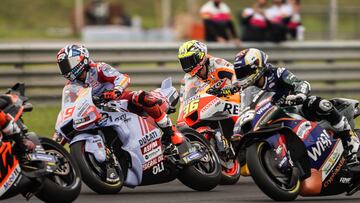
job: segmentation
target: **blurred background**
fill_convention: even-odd
[[[184,41],[194,39],[207,41],[209,53],[215,56],[225,58],[231,62],[236,53],[245,48],[254,47],[262,49],[269,54],[271,62],[288,68],[301,78],[309,81],[312,85],[314,94],[329,97],[339,96],[360,99],[359,81],[360,75],[360,0],[200,0],[64,0],[38,0],[34,1],[22,0],[1,0],[0,12],[0,90],[4,91],[17,82],[26,82],[27,94],[35,105],[34,111],[24,116],[29,128],[43,134],[52,134],[56,117],[61,105],[61,94],[65,81],[61,76],[56,65],[56,54],[60,48],[70,43],[81,43],[89,48],[91,58],[96,61],[104,61],[118,68],[121,72],[129,74],[132,80],[131,89],[151,89],[159,86],[160,82],[167,77],[173,76],[174,85],[178,86],[183,75],[176,58],[178,46]]]
[[[170,0],[135,0],[131,1],[123,0],[57,0],[53,1],[43,0],[30,1],[24,0],[3,0],[0,7],[0,41],[30,41],[57,40],[79,40],[85,35],[80,29],[86,27],[90,24],[102,24],[124,26],[130,26],[141,29],[143,32],[147,31],[151,35],[151,31],[155,31],[161,28],[170,28],[169,34],[166,38],[170,40],[176,39],[176,32],[173,30],[180,22],[182,27],[191,27],[191,24],[201,24],[201,18],[199,14],[201,6],[208,2],[205,0],[184,0],[180,1]],[[306,29],[305,34],[305,40],[311,40],[345,39],[348,40],[360,38],[360,1],[356,0],[300,0],[300,6],[301,20]],[[231,9],[232,18],[240,36],[242,31],[239,20],[239,17],[245,8],[252,7],[255,1],[253,0],[223,0]],[[92,12],[100,19],[96,22],[89,22],[86,12],[91,13],[91,4],[96,4],[103,1],[107,6],[100,6]],[[165,40],[153,36],[154,40]],[[268,6],[271,6],[272,1],[268,0]],[[81,17],[81,10],[83,8],[83,14]],[[114,39],[115,40],[127,40],[125,39]],[[112,8],[105,8],[108,6]]]

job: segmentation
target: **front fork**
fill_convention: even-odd
[[[206,131],[202,133],[205,137],[206,139],[210,141],[211,145],[214,146],[220,158],[221,163],[225,168],[229,168],[229,169],[233,167],[233,160],[235,157],[235,152],[233,148],[231,143],[226,138],[223,134],[220,129],[216,129],[218,130]]]
[[[287,150],[285,137],[282,135],[280,135],[278,141],[277,145],[274,145],[274,149],[278,160],[278,164],[277,166],[280,171],[285,174],[291,174],[290,179],[288,183],[290,186],[295,185],[299,178],[300,177],[304,175],[305,173],[302,169],[302,168],[299,162],[297,161],[294,162],[291,157],[290,151],[288,149]]]

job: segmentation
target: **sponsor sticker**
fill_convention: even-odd
[[[160,162],[161,162],[165,160],[163,155],[159,156],[143,164],[143,170],[146,170],[150,168]]]
[[[334,170],[332,170],[332,172],[328,180],[326,180],[323,184],[325,188],[329,186],[329,185],[333,183],[334,179],[338,173],[342,168],[345,162],[345,158],[343,156],[342,158],[339,162]]]
[[[21,170],[19,165],[17,165],[12,173],[5,183],[0,187],[0,197],[12,186],[17,179],[19,176],[20,178],[20,172]]]
[[[311,123],[310,121],[306,121],[302,123],[301,123],[296,132],[297,136],[298,135],[303,141],[305,137],[306,139],[306,135],[307,135],[311,132],[309,132],[312,128]]]
[[[148,144],[141,148],[142,154],[145,154],[151,151],[161,145],[161,143],[160,139],[157,140]]]
[[[162,151],[161,146],[158,147],[152,150],[146,154],[143,155],[145,162],[146,162],[158,156],[162,155]]]
[[[311,158],[315,161],[317,161],[319,157],[321,157],[324,151],[332,146],[332,141],[331,143],[330,137],[326,131],[325,129],[324,129],[313,146],[308,150],[308,154],[310,158]]]
[[[147,144],[159,138],[160,138],[160,134],[156,129],[154,130],[149,133],[144,135],[139,141],[140,146],[142,147]]]
[[[339,141],[338,143],[337,141],[336,146],[332,153],[325,162],[321,168],[322,174],[322,180],[324,181],[330,173],[335,166],[336,164],[334,163],[337,163],[341,157],[341,155],[343,152],[344,151],[343,146]]]

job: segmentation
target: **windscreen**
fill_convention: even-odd
[[[82,89],[84,89],[82,86],[76,83],[71,83],[67,85],[66,85],[63,90],[62,101],[62,109],[64,109],[69,106],[74,104],[74,103],[78,97]]]
[[[184,88],[183,97],[184,101],[185,101],[190,98],[197,94],[199,92],[203,92],[207,90],[209,86],[209,84],[208,82],[204,82],[199,80],[194,77],[193,77],[185,80],[185,84]]]
[[[252,108],[252,105],[254,105],[264,99],[274,95],[276,93],[272,92],[268,92],[260,89],[260,88],[253,86],[249,86],[241,92],[241,109],[248,107]]]

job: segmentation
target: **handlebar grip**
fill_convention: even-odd
[[[93,96],[92,98],[94,103],[97,104],[102,103],[106,100],[104,98],[97,96]]]

